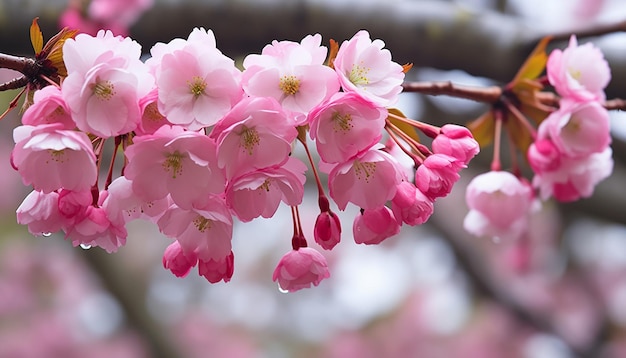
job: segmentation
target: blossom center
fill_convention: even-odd
[[[148,120],[152,122],[157,122],[161,121],[164,117],[159,111],[156,102],[152,102],[146,106],[144,113],[144,117]]]
[[[300,85],[300,81],[297,77],[292,75],[290,76],[285,75],[281,77],[279,84],[279,88],[282,90],[285,95],[295,95],[299,90]]]
[[[364,180],[367,184],[374,174],[375,174],[377,166],[375,162],[366,162],[354,161],[354,169],[355,175],[358,180]]]
[[[336,112],[332,115],[333,127],[336,132],[345,132],[343,133],[350,131],[353,127],[352,121],[351,114],[342,114],[338,112]]]
[[[249,128],[243,125],[243,129],[241,135],[241,146],[247,151],[249,155],[252,155],[255,147],[260,143],[260,138],[258,133],[255,128]]]
[[[270,192],[271,181],[268,179],[267,179],[256,189],[262,189],[266,191],[266,192]]]
[[[192,94],[193,94],[194,98],[196,98],[204,94],[207,85],[206,81],[202,78],[198,76],[194,76],[192,80],[188,82],[189,89]]]
[[[184,155],[178,151],[174,151],[176,152],[168,154],[165,160],[162,165],[166,172],[171,172],[173,180],[182,174],[183,164]]]
[[[101,100],[109,100],[115,93],[113,84],[109,81],[97,81],[96,83],[92,85],[92,90],[94,95]]]
[[[364,66],[362,61],[360,64],[354,64],[350,72],[349,77],[350,82],[356,85],[365,85],[369,84],[369,80],[367,76],[370,70],[370,68]]]
[[[66,154],[65,149],[59,150],[55,150],[49,149],[48,152],[50,155],[50,159],[55,162],[60,163],[66,162],[65,161],[66,157]],[[50,162],[46,161],[46,164]]]
[[[568,72],[572,78],[578,81],[580,80],[582,76],[582,72],[578,69],[573,68],[569,68],[568,71]]]
[[[193,223],[197,230],[202,233],[206,232],[206,230],[210,230],[212,226],[213,221],[202,216],[198,216],[197,218],[193,220]]]

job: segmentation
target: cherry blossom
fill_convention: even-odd
[[[404,223],[411,226],[420,225],[427,221],[433,213],[433,201],[427,197],[418,189],[412,184],[406,181],[403,181],[398,185],[396,194],[392,200],[392,204],[391,208],[394,216],[399,223]]]
[[[25,185],[32,184],[35,189],[48,193],[63,188],[76,191],[83,191],[90,190],[95,183],[97,175],[96,158],[93,152],[90,140],[85,133],[64,129],[61,123],[47,125],[31,126],[19,126],[14,131],[14,138],[16,145],[11,156],[11,162],[13,166],[20,174]]]
[[[459,172],[465,165],[457,159],[444,154],[434,154],[427,157],[422,164],[417,168],[415,176],[415,184],[417,188],[429,198],[433,200],[439,197],[444,197],[449,194],[453,186],[460,177]]]
[[[245,69],[243,73],[242,84],[245,91],[249,96],[270,97],[276,99],[286,111],[306,114],[314,107],[327,99],[339,90],[339,81],[335,72],[323,64],[327,51],[326,47],[321,46],[321,35],[306,36],[300,43],[288,41],[275,41],[265,47],[260,55],[254,54],[246,56],[243,63]]]
[[[387,116],[387,110],[363,99],[354,92],[348,93],[339,93],[335,95],[327,102],[317,107],[310,112],[307,120],[310,125],[310,137],[315,141],[318,153],[323,161],[327,163],[338,163],[347,161],[352,157],[378,143],[382,136],[382,132]]]
[[[366,209],[356,216],[353,223],[353,236],[356,243],[369,245],[374,244],[378,244],[388,238],[398,234],[400,231],[400,225],[394,216],[393,212],[386,206],[373,209]]]
[[[390,51],[384,48],[384,42],[378,39],[371,41],[368,31],[360,30],[351,39],[343,42],[334,61],[334,67],[338,74],[341,85],[345,92],[355,91],[362,97],[379,105],[388,107],[394,105],[402,89],[401,85],[404,78],[403,67],[392,61]]]
[[[147,95],[154,85],[154,80],[147,67],[139,58],[141,53],[141,46],[130,38],[114,37],[110,31],[99,31],[96,37],[85,34],[78,34],[75,39],[69,39],[65,42],[63,56],[69,76],[64,80],[61,88],[64,99],[71,111],[72,117],[80,130],[91,133],[104,138],[127,133],[135,129],[141,117],[139,101],[143,96]]]
[[[163,199],[169,194],[174,202],[180,207],[187,209],[194,204],[204,202],[210,193],[220,193],[224,191],[225,179],[222,170],[217,167],[216,146],[213,140],[203,134],[192,131],[186,131],[177,126],[163,126],[152,135],[139,136],[134,138],[134,143],[126,149],[125,153],[128,159],[128,163],[125,170],[125,177],[133,182],[133,191],[143,200],[147,202]]]
[[[286,115],[276,100],[271,98],[251,97],[241,100],[214,128],[210,135],[217,143],[217,155],[219,168],[223,168],[229,179],[257,169],[261,169],[277,165],[281,165],[286,162],[291,151],[291,144],[297,136],[297,130],[289,123]]]
[[[175,205],[170,206],[157,222],[162,233],[169,237],[177,239],[185,255],[190,255],[195,252],[199,260],[207,261],[212,260],[220,260],[224,258],[230,253],[233,228],[233,222],[231,214],[222,198],[212,195],[203,205],[185,209],[179,207]]]
[[[547,64],[547,71],[548,79],[562,97],[569,98],[576,101],[595,100],[603,101],[605,98],[604,89],[608,84],[611,78],[610,68],[601,51],[591,43],[587,43],[579,46],[576,38],[573,34],[570,39],[569,46],[564,50],[557,49],[553,50],[548,59]]]
[[[448,155],[467,165],[472,158],[479,153],[480,149],[478,143],[473,137],[470,131],[465,127],[452,124],[446,124],[440,128],[440,134],[435,137],[432,143],[433,152],[435,153]]]
[[[273,281],[278,282],[279,287],[285,291],[294,292],[304,288],[309,288],[311,285],[318,286],[323,279],[330,277],[327,262],[324,256],[314,249],[307,247],[302,247],[297,250],[292,250],[288,252],[282,257],[274,271],[273,276]]]
[[[70,111],[63,98],[60,88],[55,86],[47,86],[34,93],[33,104],[29,106],[22,117],[22,123],[25,125],[33,125],[61,123],[64,129],[74,129],[76,125],[70,114]]]
[[[126,243],[127,232],[124,225],[117,225],[110,220],[103,208],[94,206],[88,206],[82,216],[63,229],[66,233],[66,238],[70,240],[75,247],[81,245],[88,247],[97,246],[105,250],[109,253],[114,252]]]
[[[230,181],[226,189],[226,200],[229,206],[242,222],[247,222],[260,216],[268,219],[274,215],[281,201],[291,206],[299,205],[303,199],[306,166],[298,159],[289,156],[288,162],[281,166],[262,169],[245,174]]]
[[[30,233],[34,235],[39,236],[59,231],[64,226],[64,219],[58,208],[58,198],[59,196],[57,192],[44,193],[39,191],[33,191],[27,195],[16,211],[17,218],[17,222],[22,225],[27,225]]]
[[[323,211],[317,216],[314,226],[314,236],[315,242],[319,244],[323,249],[330,250],[333,248],[340,242],[341,234],[341,224],[338,216],[333,211]]]
[[[329,182],[330,194],[340,210],[344,210],[348,201],[364,209],[374,209],[383,205],[394,197],[397,185],[401,182],[402,178],[400,170],[397,163],[393,157],[375,147],[346,162],[338,164],[333,168],[329,175]]]

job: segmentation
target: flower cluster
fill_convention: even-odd
[[[548,109],[546,117],[538,119],[539,125],[525,154],[534,173],[532,183],[508,172],[494,171],[480,175],[471,182],[465,197],[470,210],[464,221],[465,229],[474,235],[518,239],[527,231],[529,215],[536,207],[534,188],[538,189],[539,198],[545,200],[552,197],[561,202],[570,202],[591,196],[596,185],[611,174],[613,167],[612,152],[610,147],[609,114],[604,105],[606,97],[604,91],[611,78],[610,69],[601,51],[590,43],[578,46],[576,36],[571,36],[569,46],[564,50],[556,49],[548,56],[546,65],[547,81],[559,95],[556,107]]]
[[[217,48],[213,32],[196,27],[187,38],[153,45],[149,60],[140,62],[141,46],[134,41],[102,30],[95,36],[81,34],[66,41],[62,52],[68,76],[57,86],[48,86],[35,93],[33,104],[24,112],[23,125],[14,130],[15,148],[12,153],[12,165],[34,190],[17,210],[18,222],[27,226],[32,234],[43,235],[61,230],[75,246],[98,246],[112,253],[127,242],[126,223],[142,217],[155,223],[163,234],[173,239],[163,255],[163,265],[177,276],[185,276],[197,265],[199,274],[212,283],[231,280],[235,266],[232,248],[233,222],[273,217],[281,201],[292,208],[294,231],[291,249],[278,264],[273,278],[283,290],[293,291],[316,284],[330,275],[324,256],[306,244],[297,208],[303,199],[306,164],[291,154],[296,140],[305,147],[319,190],[320,213],[314,226],[314,240],[329,251],[340,241],[341,225],[323,188],[341,211],[350,203],[362,209],[352,225],[356,243],[375,244],[398,233],[402,224],[415,225],[424,223],[432,213],[434,200],[448,194],[471,158],[478,153],[478,145],[467,128],[450,124],[440,128],[406,118],[389,109],[398,99],[407,67],[396,64],[381,40],[371,40],[367,31],[360,31],[329,55],[318,34],[305,37],[301,42],[273,41],[259,53],[246,56],[242,70]],[[106,179],[98,175],[108,152],[104,151],[111,138],[114,146]],[[432,151],[421,143],[414,128],[433,138]],[[121,175],[116,177],[114,163],[119,150],[125,155]],[[314,143],[321,162],[314,163],[307,146],[308,136]],[[322,185],[316,166],[328,174],[328,185]],[[408,170],[399,163],[408,156],[412,164]]]

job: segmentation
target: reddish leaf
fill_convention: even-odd
[[[547,60],[546,48],[551,38],[549,35],[541,40],[519,70],[512,82],[513,86],[515,86],[524,79],[536,79],[542,74],[545,68]]]
[[[35,55],[37,55],[42,51],[43,47],[43,35],[38,24],[38,17],[37,17],[33,19],[30,29],[30,38],[33,48],[35,52]]]
[[[481,148],[490,145],[493,141],[494,138],[495,124],[494,116],[492,111],[489,111],[484,114],[478,118],[468,123],[467,126],[470,130],[475,139],[478,143]]]

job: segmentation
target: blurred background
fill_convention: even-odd
[[[626,112],[612,112],[615,173],[597,187],[592,198],[564,205],[549,201],[533,218],[530,233],[523,241],[497,243],[467,235],[461,227],[465,213],[464,190],[471,177],[488,170],[492,148],[485,148],[465,171],[451,195],[437,202],[434,216],[422,227],[404,227],[402,233],[378,246],[355,245],[351,235],[352,220],[357,211],[353,206],[341,214],[344,232],[341,243],[331,252],[326,252],[332,276],[315,288],[288,294],[280,293],[271,276],[277,261],[290,248],[291,224],[289,209],[283,206],[274,218],[234,226],[235,273],[230,283],[210,284],[194,270],[181,280],[162,267],[161,256],[169,241],[149,222],[135,221],[129,228],[128,244],[111,256],[99,249],[74,248],[59,235],[36,238],[15,223],[15,210],[29,191],[9,164],[13,129],[20,121],[16,111],[0,122],[0,358],[81,357],[191,357],[345,358],[360,357],[526,357],[530,358],[601,357],[626,357]],[[363,28],[384,41],[398,63],[415,63],[407,80],[446,81],[477,85],[501,84],[510,80],[539,38],[550,33],[564,40],[567,34],[622,22],[622,32],[582,40],[592,40],[603,50],[612,68],[613,80],[607,91],[608,98],[626,98],[626,4],[621,0],[138,0],[128,1],[0,0],[0,53],[31,55],[28,27],[37,15],[46,40],[58,31],[60,24],[79,23],[87,29],[107,27],[138,40],[147,54],[154,43],[187,36],[195,25],[213,29],[220,50],[238,61],[275,39],[298,41],[307,34],[322,33],[325,43],[331,38],[341,42]],[[487,110],[480,104],[450,98],[403,94],[399,106],[407,116],[434,124],[465,123]],[[312,240],[312,228],[317,212],[315,188],[310,187],[301,210],[306,235]],[[0,92],[2,111],[18,92]],[[16,73],[0,72],[0,83],[12,79]],[[566,41],[556,41],[551,45],[565,47]]]

